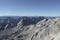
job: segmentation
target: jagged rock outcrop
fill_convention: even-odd
[[[53,19],[45,19],[39,22],[35,25],[33,25],[25,26],[24,30],[18,35],[16,36],[15,40],[60,40],[60,18],[57,18]]]
[[[29,17],[23,16],[25,17],[13,16],[4,16],[0,17],[0,31],[4,31],[3,30],[12,28],[17,26],[17,25],[21,20],[22,18],[23,20],[23,24],[24,26],[32,24],[35,24],[39,21],[43,20],[45,17]]]
[[[0,31],[0,40],[12,40],[12,37],[13,39],[16,35],[20,34],[20,33],[23,29],[22,30],[20,29],[22,26],[22,21],[23,23],[22,19],[17,25],[17,27],[13,27],[9,29],[6,29],[8,25],[5,26],[5,30],[4,31]]]
[[[0,31],[2,31],[9,28],[13,28],[13,27],[17,26],[18,20],[19,20],[17,16],[17,18],[13,17],[0,17]]]
[[[38,20],[36,23],[32,23],[35,22],[35,20],[33,22],[32,19],[29,19],[29,18],[28,19],[27,18],[25,19],[25,18],[22,18],[20,21],[17,25],[18,26],[8,29],[5,28],[6,30],[0,32],[0,40],[60,40],[60,18],[42,18],[41,20],[40,19],[38,20],[37,18],[36,20]],[[28,21],[32,21],[32,22],[28,22]],[[5,27],[7,27],[8,24]],[[27,25],[26,22],[27,22]],[[27,21],[27,20],[29,20]],[[40,20],[40,21],[39,20]],[[28,23],[29,23],[29,24]]]

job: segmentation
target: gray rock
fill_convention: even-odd
[[[44,19],[35,24],[31,24],[29,25],[23,26],[23,18],[17,25],[17,27],[14,27],[10,29],[5,30],[1,32],[0,33],[0,39],[3,40],[60,40],[60,18],[54,18],[50,19]]]

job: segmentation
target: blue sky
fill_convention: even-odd
[[[60,0],[0,0],[0,16],[60,16]]]

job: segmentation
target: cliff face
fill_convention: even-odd
[[[36,22],[36,25],[31,25],[25,26],[23,31],[15,38],[18,40],[60,40],[60,18],[57,18],[53,19],[45,19],[41,21],[40,20],[37,24]]]
[[[10,29],[6,29],[6,30],[0,32],[0,40],[60,40],[60,18],[48,18],[46,19],[46,18],[43,18],[41,20],[39,19],[39,21],[37,21],[37,22],[35,20],[38,20],[38,19],[33,19],[33,20],[29,18],[24,18],[20,20],[20,22],[19,21],[16,27],[10,28]],[[35,23],[36,22],[36,23]]]
[[[44,19],[44,17],[22,17],[16,16],[18,17],[14,16],[10,17],[12,16],[9,16],[3,17],[5,16],[1,17],[0,18],[0,31],[3,30],[12,28],[19,25],[17,25],[23,18],[23,24],[24,26],[32,24],[35,24],[39,21]]]

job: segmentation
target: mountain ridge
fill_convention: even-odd
[[[13,21],[16,22],[17,22],[16,26],[9,28],[3,29],[5,30],[0,31],[0,40],[59,40],[60,38],[59,33],[60,35],[60,18],[58,17],[47,17],[49,18],[43,17],[21,17],[16,20],[18,21],[14,21],[14,19],[11,19],[13,20],[10,22],[14,23],[12,22]],[[9,17],[8,19],[10,20]],[[9,25],[9,24],[8,23],[8,25]],[[5,27],[5,26],[4,25],[4,27]]]

